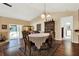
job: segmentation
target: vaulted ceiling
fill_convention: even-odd
[[[8,3],[12,5],[12,7],[9,7],[1,3],[0,4],[0,16],[2,16],[7,17],[20,19],[29,21],[38,16],[42,14],[41,13],[45,12],[44,11],[44,4],[42,3]],[[79,8],[79,4],[77,3],[48,3],[47,2],[46,7],[47,12],[51,13],[52,12],[56,12],[65,11],[69,11],[78,10]]]

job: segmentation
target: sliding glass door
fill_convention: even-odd
[[[22,25],[12,24],[10,24],[9,27],[10,30],[9,35],[9,39],[18,39],[22,38]]]

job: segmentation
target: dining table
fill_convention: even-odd
[[[28,40],[34,43],[38,50],[39,49],[40,49],[42,45],[42,43],[44,43],[50,34],[48,33],[32,33],[34,34],[30,34],[28,35],[29,39]],[[31,50],[31,49],[30,48],[30,50]],[[31,55],[31,52],[30,53]]]

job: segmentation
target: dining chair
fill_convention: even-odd
[[[28,40],[27,41],[28,37],[29,32],[28,32],[24,30],[23,32],[22,30],[22,35],[23,39],[22,37],[23,41],[24,47],[19,48],[24,54],[25,56],[26,54],[26,52]]]
[[[27,36],[31,33],[27,31],[22,31],[23,38],[24,44],[24,48],[21,47],[20,49],[24,54],[25,55],[31,55],[31,47],[34,51],[36,48],[36,47],[34,43],[30,41],[29,40],[29,36]],[[27,52],[27,53],[26,54],[26,52]],[[27,54],[28,53],[30,54]]]

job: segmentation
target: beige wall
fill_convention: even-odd
[[[78,10],[76,11],[71,11],[59,12],[54,12],[50,14],[52,15],[54,22],[55,20],[55,30],[56,36],[55,34],[56,38],[54,39],[59,40],[63,40],[61,39],[60,28],[60,21],[61,17],[72,16],[73,16],[73,30],[78,29],[79,28],[78,24],[79,26],[78,22],[79,24],[78,17]],[[34,27],[36,31],[36,24],[41,23],[42,25],[42,26],[41,30],[44,31],[44,20],[40,18],[40,16],[32,20],[31,24],[34,26]],[[74,33],[72,42],[78,43],[78,41],[77,36],[75,32],[72,33]]]
[[[8,33],[7,36],[8,36],[9,32],[9,24],[17,24],[27,26],[25,25],[30,25],[30,23],[31,22],[27,21],[16,19],[4,17],[0,17],[0,32],[3,32]],[[2,24],[7,25],[7,29],[5,30],[1,29]]]

